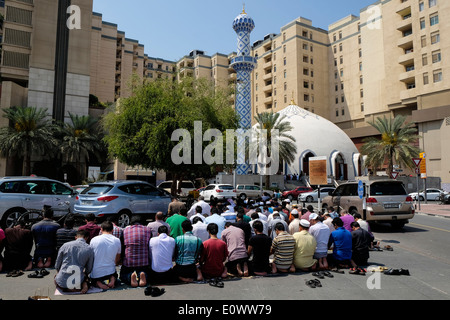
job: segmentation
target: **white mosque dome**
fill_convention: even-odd
[[[333,123],[326,119],[316,114],[310,112],[292,103],[292,104],[277,113],[286,116],[284,121],[288,121],[293,128],[290,133],[296,140],[297,152],[293,163],[284,167],[285,174],[298,174],[303,173],[308,175],[309,171],[308,161],[310,157],[327,157],[327,176],[332,176],[337,180],[350,180],[362,174],[362,158],[358,150],[353,142],[345,132]]]

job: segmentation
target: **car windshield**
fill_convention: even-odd
[[[104,194],[108,192],[112,189],[112,186],[110,185],[91,185],[81,192],[81,194],[86,195],[99,195]]]
[[[224,190],[232,190],[234,189],[233,186],[229,185],[219,185],[219,189]]]
[[[372,196],[379,195],[407,195],[407,193],[405,189],[401,183],[383,182],[376,182],[378,183],[373,183],[370,187],[370,192]]]

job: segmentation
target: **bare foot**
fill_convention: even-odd
[[[101,281],[97,281],[96,283],[97,287],[102,288],[100,289],[106,290],[110,289],[109,287],[102,282]]]
[[[145,287],[147,285],[146,276],[144,272],[142,272],[140,273],[139,282],[139,286],[141,287]]]
[[[139,285],[137,280],[137,276],[136,272],[133,272],[132,276],[131,274],[131,286],[134,287],[138,287],[138,285]]]
[[[86,294],[88,292],[89,288],[88,284],[85,280],[82,284],[82,287],[80,292],[82,293],[80,294]]]

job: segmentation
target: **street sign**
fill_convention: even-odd
[[[392,179],[396,180],[398,178],[399,174],[398,172],[392,172],[391,175]]]
[[[364,195],[364,185],[363,181],[360,180],[358,183],[358,195],[360,199],[363,199]]]
[[[426,159],[426,155],[425,153],[421,153],[420,156],[421,160],[420,165],[420,172],[422,180],[427,178],[427,172]]]
[[[422,160],[421,158],[414,158],[412,159],[416,167],[420,167],[419,166]]]

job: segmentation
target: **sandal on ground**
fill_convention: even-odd
[[[39,273],[43,276],[49,275],[51,273],[49,271],[44,268],[40,270]]]
[[[344,271],[337,268],[334,268],[329,271],[336,273],[343,274],[346,273]]]
[[[399,271],[401,275],[411,276],[410,275],[410,273],[408,269],[400,269]]]
[[[222,288],[224,287],[224,284],[221,278],[213,278],[215,279],[211,279],[209,282],[210,285],[215,287]]]
[[[314,280],[305,280],[305,284],[311,288],[316,288],[316,284]]]
[[[147,296],[157,297],[160,296],[165,293],[165,288],[161,289],[157,287],[148,286],[144,291],[144,294]]]
[[[311,281],[315,282],[314,283],[316,287],[322,287],[322,285],[320,281],[321,280],[315,279]]]
[[[322,271],[322,274],[327,277],[331,278],[335,277],[328,271]]]
[[[393,251],[393,249],[390,245],[386,245],[383,249],[389,251]]]
[[[366,272],[364,272],[366,271],[360,268],[353,268],[349,270],[349,274],[361,275],[365,275]]]
[[[20,270],[17,271],[17,270],[13,272],[11,276],[12,277],[18,277],[23,275],[24,273]]]
[[[317,277],[321,279],[324,279],[324,276],[322,272],[316,272],[312,273],[312,276]]]
[[[384,274],[389,275],[401,275],[400,270],[398,269],[394,269],[392,268],[384,272]]]
[[[42,278],[44,277],[40,272],[36,270],[37,271],[35,271],[27,276],[29,277],[27,278]]]

